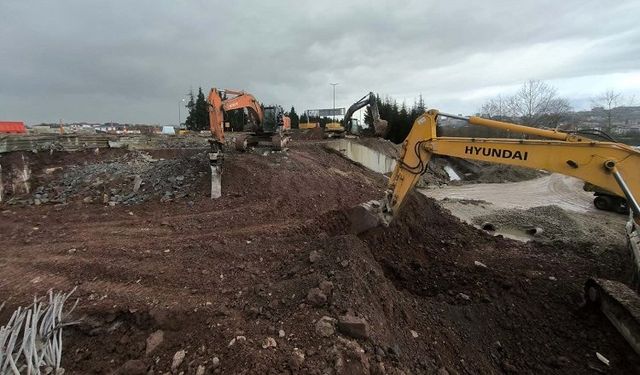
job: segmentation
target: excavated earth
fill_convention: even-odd
[[[382,196],[386,180],[312,143],[297,142],[287,153],[229,153],[224,163],[222,199],[209,200],[207,150],[161,150],[141,159],[124,151],[42,155],[25,154],[36,188],[54,186],[60,181],[71,181],[53,201],[33,205],[33,191],[13,194],[16,204],[0,205],[0,300],[8,304],[0,313],[0,322],[5,322],[12,310],[51,289],[67,291],[77,286],[75,297],[81,299],[73,316],[82,323],[65,329],[63,366],[68,374],[481,374],[526,373],[576,374],[593,373],[628,374],[640,372],[640,360],[604,317],[582,305],[582,286],[589,275],[624,281],[628,273],[626,249],[616,246],[597,256],[579,243],[521,243],[485,234],[451,216],[432,200],[415,194],[393,224],[357,236],[349,233],[346,208]],[[96,199],[104,194],[125,196],[134,183],[130,176],[96,176],[96,166],[133,163],[132,172],[142,177],[144,189],[124,200]],[[139,162],[176,161],[155,174]],[[23,162],[22,154],[0,159],[6,172],[8,160]],[[596,351],[611,361],[609,367],[597,359]],[[171,199],[162,199],[171,188]]]

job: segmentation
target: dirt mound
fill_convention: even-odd
[[[63,365],[69,374],[106,373],[168,373],[196,373],[201,366],[208,374],[374,374],[469,373],[586,373],[592,368],[619,373],[635,373],[640,365],[635,354],[602,316],[580,309],[583,282],[587,275],[619,279],[626,263],[623,249],[612,249],[605,259],[572,244],[524,244],[493,237],[460,222],[430,200],[418,195],[412,196],[398,218],[387,228],[379,228],[359,236],[347,234],[345,208],[382,196],[385,179],[315,145],[293,145],[289,153],[230,154],[223,167],[223,199],[208,200],[206,185],[195,185],[193,202],[150,200],[128,207],[89,204],[5,206],[0,215],[3,243],[0,253],[0,299],[8,302],[0,317],[49,288],[68,290],[77,285],[78,317],[84,316],[83,324],[66,329]],[[597,350],[612,362],[608,370],[594,357]]]
[[[359,137],[354,140],[357,143],[367,147],[383,154],[389,157],[398,159],[401,149],[401,144],[395,144],[388,140],[382,138],[372,137]]]
[[[324,130],[319,127],[309,129],[305,129],[294,131],[291,135],[293,140],[322,140],[324,137]]]
[[[535,237],[536,241],[555,241],[565,243],[579,244],[585,248],[597,253],[606,252],[611,245],[622,247],[626,244],[626,238],[623,227],[617,228],[608,223],[606,218],[601,216],[594,216],[574,213],[570,213],[555,205],[530,208],[526,210],[511,209],[501,210],[491,214],[477,217],[473,221],[479,225],[486,222],[493,223],[497,228],[525,231],[529,229],[538,229]]]

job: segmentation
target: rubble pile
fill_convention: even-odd
[[[74,201],[114,205],[121,204],[129,205],[138,204],[150,199],[158,199],[163,202],[185,199],[195,196],[194,188],[201,180],[206,179],[207,167],[205,152],[183,152],[180,157],[172,158],[155,157],[145,151],[131,151],[115,158],[93,162],[63,165],[44,169],[41,174],[33,174],[31,184],[32,188],[30,194],[18,195],[7,201],[11,204],[56,204]]]

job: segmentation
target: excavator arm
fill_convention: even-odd
[[[347,110],[343,120],[343,126],[346,132],[352,133],[352,124],[351,120],[354,113],[368,105],[370,108],[375,134],[379,136],[383,136],[386,134],[387,126],[387,121],[381,120],[376,98],[373,92],[369,92],[369,93],[350,106]]]
[[[640,208],[637,203],[640,196],[640,151],[621,143],[596,141],[573,134],[518,125],[475,117],[464,117],[439,113],[435,110],[430,110],[417,119],[402,146],[401,154],[388,185],[388,189],[383,200],[365,203],[352,212],[352,230],[357,232],[379,223],[387,224],[398,214],[420,176],[427,171],[427,167],[432,155],[444,155],[483,161],[545,170],[579,178],[609,192],[626,198],[630,209],[630,217],[626,229],[634,271],[631,283],[637,291],[640,278]],[[640,299],[634,290],[621,282],[592,278],[585,284],[585,300],[590,304],[599,308],[638,354],[640,354]],[[440,115],[466,121],[470,124],[495,128],[533,136],[538,139],[509,139],[438,137],[436,131],[437,120]],[[363,210],[370,216],[360,216]]]
[[[636,217],[640,217],[640,209],[636,200],[640,197],[640,152],[629,146],[613,142],[600,142],[567,133],[530,127],[475,117],[446,116],[464,120],[473,125],[486,126],[539,137],[543,137],[548,139],[498,139],[484,138],[438,137],[436,131],[437,118],[440,114],[432,109],[417,119],[403,144],[400,159],[391,177],[389,184],[389,215],[394,216],[401,207],[407,195],[415,185],[420,175],[425,172],[431,156],[435,154],[550,171],[576,177],[627,199]]]
[[[219,90],[213,87],[208,95],[210,128],[215,140],[224,144],[224,113],[228,111],[242,109],[246,108],[254,124],[258,125],[262,123],[264,116],[261,105],[254,96],[243,91],[232,90],[228,89]],[[232,95],[231,97],[227,98],[228,95]]]

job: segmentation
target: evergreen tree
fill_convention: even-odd
[[[292,105],[289,115],[291,122],[291,128],[294,129],[298,129],[299,127],[300,120],[298,115],[296,112],[294,107]]]
[[[188,130],[196,130],[195,127],[194,116],[193,116],[195,108],[195,100],[193,92],[191,89],[188,95],[189,96],[189,100],[186,105],[186,107],[188,110],[188,115],[185,121],[185,125]]]
[[[209,121],[208,104],[206,100],[203,92],[200,86],[198,93],[193,112],[192,114],[194,123],[193,124],[193,130],[206,130],[210,128]]]

